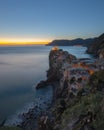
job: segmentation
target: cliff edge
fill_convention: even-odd
[[[92,42],[92,43],[88,48],[87,52],[91,54],[93,54],[98,57],[100,58],[104,58],[104,32],[103,34],[99,36],[99,37],[94,40],[94,42]]]
[[[53,85],[54,97],[54,101],[51,107],[47,112],[47,114],[42,114],[44,115],[40,117],[38,124],[38,130],[103,130],[104,128],[104,103],[103,105],[104,97],[104,61],[98,61],[100,60],[92,61],[93,60],[87,58],[79,59],[65,51],[62,50],[57,47],[55,47],[50,51],[49,58],[49,69],[47,72],[47,80],[37,85],[37,89],[47,86],[49,84]]]

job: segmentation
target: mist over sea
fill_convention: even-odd
[[[49,66],[48,59],[49,53],[52,47],[48,46],[23,46],[13,47],[9,46],[11,47],[0,47],[0,121],[1,121],[5,118],[12,117],[10,116],[14,115],[20,111],[22,111],[25,109],[29,108],[34,103],[39,102],[38,98],[42,97],[44,101],[46,97],[48,99],[46,100],[52,99],[52,88],[47,88],[37,91],[35,89],[35,85],[41,80],[47,79],[46,78],[46,71],[48,70]],[[85,52],[87,48],[85,47],[77,47],[73,46],[73,47],[66,46],[64,47],[58,47],[69,52],[79,58],[88,58],[92,57],[90,55],[85,53]]]

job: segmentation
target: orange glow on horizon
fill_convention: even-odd
[[[37,45],[44,44],[42,45],[47,44],[51,41],[45,40],[41,40],[27,39],[4,39],[6,40],[0,39],[0,46],[10,46],[8,45],[12,46],[11,45],[15,46],[16,44],[16,46],[19,45]]]
[[[0,41],[0,46],[6,46],[6,45],[10,46],[15,45],[13,46],[22,45],[39,45],[44,44],[42,45],[50,43],[48,42],[4,42]]]

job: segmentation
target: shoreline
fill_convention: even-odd
[[[29,127],[28,124],[28,122],[31,124],[31,122],[34,122],[32,121],[37,122],[37,119],[41,116],[42,112],[44,112],[49,108],[52,101],[51,101],[52,99],[49,95],[48,97],[48,93],[51,95],[52,86],[46,86],[48,87],[48,91],[47,95],[45,95],[45,97],[41,95],[37,98],[36,97],[36,101],[30,103],[25,106],[24,106],[23,110],[18,111],[17,113],[12,116],[10,117],[12,118],[8,118],[5,123],[4,126],[15,126],[20,127],[22,128],[27,127],[27,125],[29,128],[30,124]],[[42,88],[45,89],[47,92],[47,88]],[[35,123],[36,124],[32,123],[32,125],[33,125],[37,124]],[[28,105],[28,109],[27,107]],[[50,87],[50,90],[49,88]],[[32,119],[29,119],[30,118]]]
[[[87,96],[89,92],[89,90],[86,90],[85,86],[86,86],[90,76],[93,75],[94,72],[98,72],[100,69],[104,69],[104,65],[103,62],[101,62],[99,63],[98,59],[82,58],[79,59],[65,51],[61,50],[63,49],[54,48],[54,49],[50,51],[49,58],[49,69],[47,72],[47,78],[45,81],[41,81],[37,84],[36,89],[43,89],[50,86],[52,87],[52,99],[50,103],[47,101],[45,102],[44,100],[43,104],[40,102],[39,106],[35,106],[26,113],[24,113],[21,115],[23,119],[22,123],[18,125],[17,126],[24,129],[25,130],[30,130],[28,129],[35,130],[46,130],[42,128],[48,127],[50,128],[46,129],[49,130],[53,127],[57,127],[55,126],[59,125],[57,118],[59,118],[67,107],[66,108],[66,104],[69,102],[69,103],[76,99],[76,101],[79,100],[75,98],[79,98],[79,93],[81,94],[80,96]],[[60,111],[58,110],[58,117],[53,114],[53,111],[56,111],[57,107],[61,107],[62,108],[57,108],[61,110],[61,113],[59,113]],[[41,96],[39,100],[41,101],[42,97]],[[53,123],[53,126],[52,125],[50,126],[51,123]],[[80,90],[81,91],[83,92],[80,93]],[[45,109],[41,109],[41,107],[43,108]],[[60,117],[59,121],[61,119]],[[44,123],[45,121],[45,125]]]
[[[97,62],[99,60],[97,59],[85,58],[81,58],[79,59],[72,55],[67,52],[57,48],[53,48],[50,53],[49,58],[49,63],[50,67],[47,74],[47,80],[43,82],[41,82],[36,86],[38,90],[39,89],[45,87],[46,84],[53,84],[53,96],[54,94],[53,101],[53,105],[50,107],[52,107],[50,110],[52,114],[52,116],[50,119],[47,113],[47,115],[42,115],[42,117],[40,117],[38,130],[48,130],[52,129],[56,130],[60,130],[60,123],[62,114],[68,107],[68,103],[77,102],[78,102],[79,98],[81,101],[81,97],[86,96],[86,99],[89,94],[93,91],[87,88],[86,87],[90,76],[97,72],[101,69],[104,69],[104,64],[100,62],[101,63],[100,67]],[[70,130],[75,130],[71,127],[76,127],[75,123],[79,120],[78,118],[80,117],[75,117],[77,118],[73,120],[71,124]],[[92,115],[92,111],[91,113],[89,109],[87,112],[87,113]],[[87,114],[86,115],[85,113],[84,118],[89,118]],[[55,110],[57,114],[55,116],[54,114]],[[90,128],[89,124],[86,126]],[[44,123],[45,121],[45,125]]]

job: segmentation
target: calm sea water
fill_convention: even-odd
[[[0,47],[0,121],[6,117],[11,117],[11,115],[14,115],[20,111],[21,111],[28,108],[40,98],[38,97],[41,97],[45,99],[47,97],[48,100],[52,98],[52,89],[51,87],[47,88],[37,91],[35,90],[35,86],[39,81],[43,79],[43,80],[46,79],[46,70],[48,70],[48,56],[51,49],[51,47],[45,46],[26,46],[24,47]],[[85,53],[86,49],[85,47],[59,47],[61,48],[65,50],[66,50],[72,54],[76,55],[79,58],[90,58],[91,56]]]

